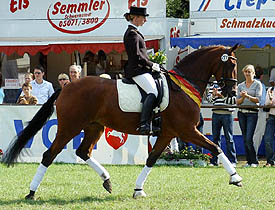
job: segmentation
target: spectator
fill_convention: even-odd
[[[69,68],[69,74],[71,81],[72,82],[77,80],[80,79],[80,76],[82,69],[80,65],[71,65]]]
[[[33,79],[33,74],[29,72],[27,72],[24,76],[25,83],[30,83]],[[23,94],[22,89],[21,87],[18,91],[15,102],[16,104],[19,98],[20,95],[21,97],[24,93]]]
[[[275,66],[271,66],[270,75],[270,77],[269,82],[271,86],[275,86]]]
[[[17,104],[25,104],[34,105],[38,103],[37,98],[35,96],[31,95],[32,88],[31,84],[26,82],[22,86],[23,96],[19,96],[19,98],[17,102]]]
[[[209,89],[207,97],[208,101],[214,105],[216,107],[212,109],[213,113],[212,114],[212,128],[213,142],[219,146],[221,149],[221,129],[223,128],[226,144],[227,149],[226,154],[229,160],[233,165],[235,168],[237,162],[235,144],[233,138],[233,118],[232,114],[234,110],[234,108],[220,108],[219,106],[231,105],[235,105],[236,103],[236,97],[224,97],[221,92],[222,92],[221,89],[217,83],[217,81],[214,81],[212,86],[209,87]],[[219,165],[218,164],[218,158],[213,153],[210,161],[210,165],[215,166]]]
[[[67,74],[63,73],[62,73],[58,75],[58,81],[61,88],[62,88],[67,84],[70,82],[69,77]]]
[[[241,130],[244,141],[247,162],[243,167],[258,167],[258,160],[253,143],[253,137],[258,117],[258,108],[240,108],[238,112],[239,125]],[[253,106],[258,105],[261,99],[262,91],[262,86],[260,82],[254,79],[255,70],[253,65],[246,65],[242,70],[246,80],[238,85],[237,94],[237,104],[240,105]]]
[[[2,74],[0,71],[0,104],[4,103],[3,102],[3,100],[5,96],[2,86]]]
[[[34,72],[35,80],[31,81],[30,83],[32,86],[32,94],[37,98],[38,102],[38,104],[44,104],[50,97],[54,92],[53,86],[52,83],[49,82],[43,79],[44,73],[44,69],[42,66],[38,66],[34,68]]]
[[[269,115],[266,124],[265,133],[264,131],[265,148],[267,163],[266,161],[265,167],[267,167],[274,166],[275,162],[275,154],[273,150],[273,145],[275,130],[275,108],[270,108]],[[275,86],[271,87],[267,90],[266,99],[265,105],[271,105],[275,106],[275,94],[274,87]]]
[[[95,72],[97,76],[101,76],[100,75],[105,73],[106,65],[106,60],[107,58],[105,52],[103,50],[99,50],[97,54],[95,56],[96,67],[95,68]]]
[[[253,138],[253,144],[255,149],[256,155],[258,154],[258,150],[260,146],[262,139],[263,138],[266,124],[267,113],[265,112],[264,112],[263,108],[259,108],[257,125],[256,126]],[[265,105],[266,93],[266,88],[262,81],[263,77],[263,70],[261,67],[257,66],[255,69],[255,77],[257,81],[261,82],[262,88],[262,94],[261,99],[259,103],[260,106],[264,106]]]

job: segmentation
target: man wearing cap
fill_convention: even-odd
[[[71,81],[72,82],[77,80],[80,79],[80,76],[82,69],[80,65],[71,65],[69,68],[69,74]]]
[[[52,83],[47,81],[43,79],[44,73],[44,69],[42,66],[38,66],[34,68],[34,72],[35,80],[32,80],[30,83],[32,87],[32,95],[36,97],[38,101],[38,104],[44,104],[50,97],[54,92],[53,86]]]
[[[69,80],[69,76],[67,74],[63,73],[61,73],[60,75],[59,73],[58,80],[59,84],[62,89],[66,84],[70,82]]]
[[[144,36],[138,31],[138,27],[143,25],[146,21],[146,17],[150,15],[146,13],[146,8],[138,7],[130,7],[129,13],[125,13],[124,16],[129,23],[128,27],[124,35],[124,44],[128,57],[128,61],[124,67],[125,77],[128,78],[132,78],[138,86],[139,86],[148,94],[143,104],[141,115],[140,127],[138,129],[140,134],[144,135],[148,135],[150,132],[150,123],[154,104],[158,95],[157,87],[151,74],[153,70],[154,71],[160,71],[159,64],[151,62],[148,57],[144,39]],[[153,132],[157,132],[161,129],[153,126]]]

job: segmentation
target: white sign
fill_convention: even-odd
[[[102,164],[145,164],[148,154],[148,146],[147,137],[130,135],[107,128],[102,136],[93,150],[93,157]],[[14,138],[26,125],[32,118],[41,106],[33,106],[29,105],[21,106],[12,106],[0,105],[0,149],[2,149],[4,153],[10,143]],[[20,162],[41,162],[43,153],[50,147],[56,135],[57,129],[57,125],[56,112],[52,116],[42,129],[32,138],[28,142],[20,154],[18,160]],[[71,140],[57,157],[56,156],[55,162],[75,163],[83,163],[83,161],[74,153],[80,144],[84,136],[84,132],[83,131]]]
[[[149,15],[148,19],[153,18],[160,18],[162,19],[166,17],[166,4],[165,0],[83,0],[2,0],[0,2],[0,24],[1,26],[0,37],[19,37],[34,37],[46,36],[50,37],[63,34],[63,35],[88,34],[95,36],[115,36],[113,31],[121,32],[118,26],[126,22],[123,16],[128,11],[130,6],[146,7]]]
[[[20,88],[20,86],[19,79],[5,79],[5,88],[10,89],[15,89]]]

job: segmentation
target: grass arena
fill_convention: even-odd
[[[36,200],[25,200],[24,196],[28,193],[29,185],[33,175],[36,171],[38,164],[23,163],[19,163],[13,167],[8,168],[0,163],[0,203],[1,209],[79,209],[171,209],[254,209],[273,210],[275,205],[275,189],[274,168],[242,168],[239,163],[237,168],[239,173],[243,178],[243,187],[239,188],[228,184],[225,180],[227,180],[228,176],[222,167],[213,168],[209,167],[160,166],[155,166],[150,175],[144,187],[147,194],[147,198],[133,199],[132,197],[135,181],[143,166],[139,165],[105,165],[111,176],[113,187],[113,191],[111,195],[103,188],[99,176],[85,164],[53,164],[49,169],[36,194]]]

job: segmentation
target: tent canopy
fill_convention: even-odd
[[[197,49],[201,46],[222,45],[227,46],[233,46],[238,43],[239,44],[240,44],[246,48],[250,48],[255,45],[256,45],[261,48],[265,47],[267,45],[271,45],[269,46],[275,47],[275,37],[262,35],[261,34],[255,35],[257,34],[252,34],[245,36],[240,36],[225,34],[227,35],[220,35],[215,34],[211,35],[197,35],[186,37],[176,38],[172,38],[170,39],[170,43],[171,47],[179,46],[182,50],[183,49],[188,45],[192,47]]]
[[[91,51],[94,53],[98,52],[99,50],[103,50],[104,52],[109,53],[112,51],[116,51],[120,53],[124,51],[123,37],[79,37],[69,38],[64,37],[60,38],[53,39],[47,38],[40,39],[42,38],[0,38],[0,52],[4,52],[5,54],[10,55],[15,52],[20,55],[22,55],[25,53],[29,53],[30,55],[34,55],[39,52],[41,52],[46,56],[49,52],[60,53],[65,50],[67,53],[71,53],[77,50],[81,53],[85,53],[87,51]],[[164,36],[145,36],[145,40],[147,48],[153,48],[156,52],[159,48],[159,42]]]

